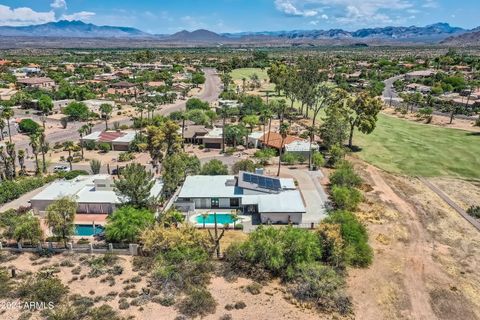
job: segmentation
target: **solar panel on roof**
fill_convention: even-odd
[[[272,189],[274,188],[273,181],[272,179],[267,179],[267,188]]]
[[[247,182],[251,182],[251,176],[252,175],[245,173],[243,175],[243,180]]]
[[[258,184],[259,184],[258,179],[260,177],[253,175],[251,177],[251,183]]]
[[[276,179],[274,180],[273,181],[273,187],[277,189],[281,189],[281,187],[280,180]]]

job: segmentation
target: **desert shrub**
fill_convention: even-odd
[[[22,133],[29,134],[33,134],[37,132],[39,130],[40,126],[39,124],[31,119],[29,119],[28,118],[20,121],[19,125],[19,129]]]
[[[84,142],[84,146],[87,150],[91,151],[96,149],[96,142],[92,140],[87,140],[89,141]]]
[[[53,175],[45,177],[24,177],[13,181],[7,180],[0,182],[0,204],[6,203],[16,199],[22,195],[35,189],[42,187],[42,186],[55,180],[58,176]]]
[[[246,306],[245,302],[241,301],[239,301],[234,304],[234,308],[238,310],[244,309]]]
[[[371,264],[373,257],[373,252],[368,243],[368,235],[365,227],[360,222],[353,213],[346,211],[335,211],[330,214],[321,224],[336,224],[340,226],[340,231],[343,241],[343,252],[346,263],[353,266],[361,267],[365,267]]]
[[[232,244],[227,250],[225,255],[225,259],[230,269],[247,275],[256,278],[265,276],[265,271],[272,276],[279,276],[285,278],[290,278],[298,263],[320,261],[322,254],[321,244],[317,236],[307,230],[289,227],[280,229],[269,227],[260,227],[255,232],[251,233],[246,241]]]
[[[32,301],[48,303],[51,302],[57,304],[63,299],[68,292],[68,288],[62,284],[62,282],[56,277],[45,275],[47,274],[39,273],[32,277],[29,277],[26,281],[22,283],[18,289],[18,294],[23,300],[28,301]]]
[[[7,269],[1,268],[0,271],[0,298],[5,298],[9,296],[11,294],[12,286],[11,280]]]
[[[348,161],[342,161],[337,165],[337,169],[330,175],[330,182],[332,185],[344,187],[349,187],[351,188],[360,186],[363,180],[355,172],[353,167]]]
[[[222,315],[219,319],[220,320],[231,320],[233,319],[232,315],[228,314],[226,314]]]
[[[102,306],[91,309],[89,313],[89,317],[92,319],[99,320],[120,320],[122,319],[112,307],[108,305],[102,305]]]
[[[123,152],[119,154],[118,161],[121,162],[125,162],[130,161],[135,159],[135,155],[133,153],[129,152]]]
[[[480,218],[480,206],[471,206],[471,207],[467,209],[467,213],[473,217],[476,218]]]
[[[167,296],[159,296],[152,298],[152,302],[154,302],[166,307],[171,306],[175,304],[175,297],[170,295],[165,295]]]
[[[179,303],[178,308],[181,313],[189,317],[194,318],[199,316],[202,317],[215,312],[217,304],[210,292],[205,289],[201,288],[202,289],[194,289]]]
[[[84,170],[73,170],[65,173],[61,173],[60,176],[67,180],[72,180],[78,177],[79,176],[89,175],[89,172]]]
[[[66,304],[54,308],[51,310],[46,311],[46,320],[77,320],[81,318],[81,315],[78,314],[76,309],[70,305]]]
[[[336,209],[343,210],[348,210],[355,211],[359,203],[364,199],[360,191],[354,188],[345,187],[341,186],[333,186],[331,192],[331,197],[334,205]]]
[[[282,162],[286,163],[288,165],[292,165],[296,163],[297,159],[294,153],[288,152],[287,152],[282,155]]]
[[[109,143],[103,142],[102,143],[98,143],[97,146],[98,150],[99,150],[104,153],[109,153],[107,152],[111,151],[111,147]]]
[[[313,165],[318,168],[324,165],[325,165],[325,160],[323,156],[320,152],[316,151],[315,150],[312,154],[312,160],[311,160]]]
[[[237,162],[232,166],[232,172],[233,174],[237,174],[240,172],[238,171],[254,172],[257,166],[256,165],[252,160],[248,159],[244,159]]]
[[[262,285],[258,283],[255,282],[246,286],[246,290],[253,295],[257,295],[261,293]]]
[[[480,127],[480,117],[478,117],[475,121],[474,127],[475,126],[476,126]]]
[[[338,308],[339,304],[345,297],[343,292],[344,280],[332,267],[323,265],[316,263],[307,263],[298,265],[294,276],[291,282],[288,286],[288,291],[296,299],[310,304],[323,311],[337,311],[343,314],[348,313],[351,309],[351,303],[349,308]]]

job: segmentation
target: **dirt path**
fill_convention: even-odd
[[[407,214],[408,226],[410,236],[410,240],[405,248],[407,260],[404,265],[405,273],[403,284],[407,293],[411,307],[411,319],[437,319],[430,305],[430,299],[425,279],[426,273],[435,268],[431,259],[432,250],[432,246],[427,239],[421,223],[414,208],[394,192],[390,186],[384,180],[378,169],[372,166],[367,166],[366,170],[374,182],[373,187],[383,201],[390,204],[400,212]]]

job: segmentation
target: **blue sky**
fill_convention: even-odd
[[[304,29],[324,29],[339,28],[350,30],[367,27],[377,27],[395,25],[414,25],[421,26],[438,22],[448,22],[455,26],[470,28],[480,25],[478,18],[480,7],[480,0],[305,0],[0,0],[0,25],[22,25],[39,24],[63,19],[90,22],[101,25],[132,26],[151,33],[171,33],[184,29],[191,30],[203,28],[218,32],[261,31]]]

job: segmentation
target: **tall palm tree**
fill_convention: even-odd
[[[78,132],[80,136],[80,140],[81,154],[82,159],[84,159],[84,147],[83,136],[87,134],[90,129],[88,125],[84,125],[78,129]]]
[[[35,159],[35,166],[36,164],[35,170],[35,174],[38,175],[40,173],[38,157],[38,153],[40,152],[40,146],[39,137],[38,133],[34,133],[29,136],[30,137],[30,141],[29,144],[32,149]]]
[[[102,116],[105,120],[105,130],[108,130],[108,120],[112,114],[113,108],[110,104],[104,103],[105,104],[101,104],[99,110],[100,111]]]
[[[68,156],[67,160],[69,163],[70,171],[74,170],[73,169],[72,164],[73,159],[72,155],[72,151],[75,151],[75,146],[73,142],[71,141],[67,141],[63,143],[64,148],[65,149],[63,150],[68,152]]]
[[[26,174],[25,165],[25,152],[22,148],[20,151],[19,149],[17,156],[20,168],[20,175],[24,175]]]
[[[7,106],[5,106],[2,111],[1,116],[2,118],[6,120],[8,129],[9,138],[10,144],[12,141],[11,136],[10,119],[14,116],[14,112],[12,108]]]
[[[16,155],[15,144],[8,142],[6,144],[6,151],[9,157],[11,162],[12,174],[13,178],[17,177],[16,176]]]
[[[4,130],[6,123],[5,125],[5,121],[2,117],[0,113],[0,141],[4,140],[3,130]]]
[[[42,157],[42,171],[45,175],[47,172],[47,166],[45,154],[46,155],[50,149],[49,144],[46,140],[46,136],[44,131],[42,130],[39,135],[40,151],[41,149]]]
[[[282,138],[280,147],[279,152],[279,159],[277,176],[280,176],[281,164],[281,159],[283,150],[283,146],[286,138],[288,134],[289,125],[288,124],[283,122],[280,126],[280,134]]]

